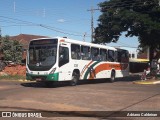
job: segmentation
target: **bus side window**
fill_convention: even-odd
[[[110,62],[114,62],[114,51],[112,50],[108,50],[108,59]]]
[[[77,59],[77,60],[81,59],[80,49],[80,45],[72,44],[71,45],[71,58],[73,59]]]
[[[63,66],[64,65],[69,62],[69,49],[66,47],[61,47],[60,45],[59,50],[59,67]]]
[[[129,53],[126,49],[125,52],[125,58],[124,62],[127,63],[129,62]]]
[[[105,49],[100,49],[100,60],[103,61],[107,61],[107,50]]]
[[[121,53],[122,55],[121,51],[118,51],[118,62],[121,62]]]
[[[81,55],[83,60],[91,60],[91,58],[90,47],[86,46],[81,46]]]
[[[135,58],[135,54],[132,54],[132,58]]]
[[[100,59],[99,53],[99,49],[97,48],[93,48],[92,46],[91,51],[91,56],[93,61],[99,61]]]
[[[116,62],[118,62],[118,53],[119,52],[115,51],[114,60]]]
[[[118,50],[118,62],[127,63],[129,62],[129,54],[127,50]]]

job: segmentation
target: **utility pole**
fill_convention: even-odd
[[[94,19],[93,15],[95,10],[100,10],[98,9],[94,9],[92,5],[91,9],[87,10],[88,11],[92,12],[91,13],[91,42],[95,41],[94,40],[94,36],[93,38],[94,34]]]
[[[87,33],[85,31],[83,38],[84,43],[85,42],[85,38]]]
[[[2,37],[1,26],[0,28],[0,47],[1,47],[2,43]],[[0,48],[0,49],[1,49],[1,48]]]
[[[1,29],[0,27],[0,29],[0,41],[2,36]]]
[[[16,11],[16,4],[14,0],[13,6],[14,14]]]
[[[47,16],[46,15],[46,11],[44,7],[43,12],[43,17]]]
[[[90,10],[91,12],[91,42],[93,42],[94,38],[93,39],[94,26],[94,21],[93,16],[94,12],[93,5]]]
[[[1,68],[2,64],[1,66],[2,54],[2,39],[1,28],[0,29],[0,70]]]

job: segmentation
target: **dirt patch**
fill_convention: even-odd
[[[5,73],[9,75],[16,75],[25,76],[26,74],[26,66],[22,65],[13,65],[11,66],[10,64],[8,67],[7,65],[3,71]]]

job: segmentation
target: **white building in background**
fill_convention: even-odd
[[[132,59],[137,59],[137,56],[138,52],[136,51],[129,51],[129,58]]]

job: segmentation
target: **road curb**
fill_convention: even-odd
[[[35,82],[37,81],[32,81],[24,79],[20,79],[16,81],[23,82]]]
[[[142,80],[144,81],[140,80],[142,81],[135,81],[132,83],[137,84],[160,84],[160,80]]]
[[[18,80],[0,80],[0,81],[4,81],[17,82],[34,82],[36,81],[32,81],[24,79],[20,79]]]

